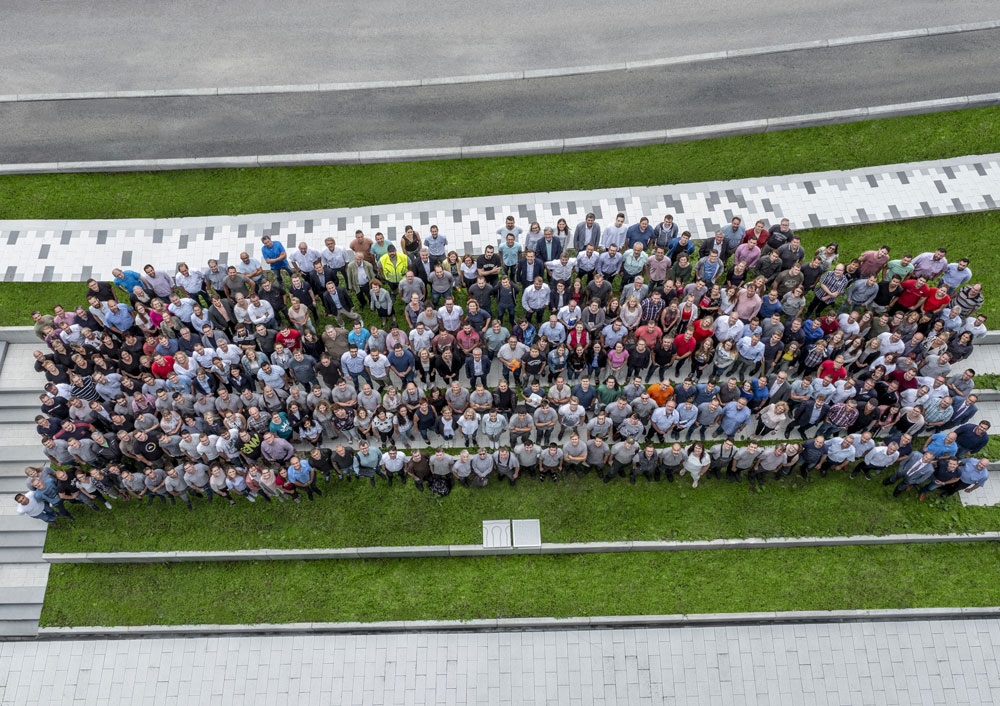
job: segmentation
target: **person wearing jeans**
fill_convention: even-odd
[[[44,501],[38,497],[38,491],[29,491],[26,493],[18,493],[14,499],[18,504],[17,513],[21,515],[26,515],[43,521],[49,524],[53,524],[56,519],[56,514]]]

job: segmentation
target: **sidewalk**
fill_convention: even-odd
[[[670,212],[681,231],[688,230],[698,239],[709,235],[739,214],[750,226],[758,217],[773,223],[789,217],[793,229],[831,227],[995,209],[1000,205],[1000,154],[784,176],[660,186],[495,196],[307,212],[167,219],[64,221],[0,221],[0,242],[5,242],[8,264],[0,273],[1,281],[76,281],[94,277],[107,279],[115,266],[139,270],[148,262],[173,273],[182,260],[202,269],[211,257],[223,264],[238,262],[240,252],[259,253],[262,235],[278,238],[290,249],[304,239],[312,248],[322,248],[325,237],[332,236],[344,247],[358,228],[371,235],[380,230],[395,242],[408,224],[427,237],[429,225],[436,224],[456,252],[481,252],[487,244],[497,244],[496,230],[502,226],[507,215],[514,215],[521,227],[534,220],[546,227],[565,217],[571,230],[592,211],[603,224],[612,223],[617,212],[624,212],[629,224],[645,214],[655,226]]]

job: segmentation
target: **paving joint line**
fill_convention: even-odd
[[[1000,29],[1000,19],[977,22],[911,29],[781,44],[603,64],[493,72],[478,74],[392,80],[216,87],[196,87],[165,89],[142,89],[78,92],[60,92],[0,95],[0,103],[72,100],[121,99],[168,97],[190,97],[352,91],[480,83],[562,77],[647,69],[810,50],[840,47],[996,29]]]

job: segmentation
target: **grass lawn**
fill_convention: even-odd
[[[323,497],[311,503],[242,502],[235,508],[223,502],[198,502],[193,514],[181,506],[117,504],[112,512],[73,509],[77,524],[50,529],[45,547],[50,552],[152,551],[449,544],[480,544],[483,519],[540,518],[543,541],[689,540],[728,537],[819,536],[866,534],[973,532],[1000,530],[1000,514],[992,507],[963,507],[957,497],[918,502],[913,492],[895,500],[877,478],[872,481],[836,474],[807,481],[792,475],[755,493],[746,485],[706,479],[694,490],[686,477],[675,483],[638,481],[635,487],[621,479],[607,486],[592,474],[558,483],[540,483],[525,477],[514,489],[495,481],[482,489],[457,486],[445,499],[407,485],[372,489],[367,482],[331,483]]]
[[[987,606],[1000,604],[1000,588],[994,568],[1000,559],[1000,545],[987,544],[740,550],[669,553],[338,561],[119,565],[53,565],[40,623],[44,626],[414,620],[540,616],[557,617],[644,614],[966,606]]]
[[[990,107],[655,146],[564,154],[346,166],[200,170],[160,172],[17,175],[0,177],[0,219],[21,219],[169,217],[293,211],[499,194],[666,184],[799,173],[995,152],[1000,146],[1000,108]]]

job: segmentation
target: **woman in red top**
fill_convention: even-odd
[[[751,238],[755,239],[757,247],[763,249],[770,235],[769,231],[765,227],[763,220],[758,220],[752,230],[747,230],[741,242],[743,244],[747,243]]]
[[[713,333],[713,320],[711,316],[705,316],[697,321],[694,325],[694,336],[699,343],[708,338],[712,337]]]
[[[925,301],[923,305],[923,311],[926,313],[934,313],[947,306],[951,300],[946,287],[938,287],[936,288],[930,288],[930,294]]]
[[[587,347],[589,344],[589,335],[584,327],[583,323],[578,321],[570,332],[568,338],[568,344],[570,349],[576,349],[577,346]]]

